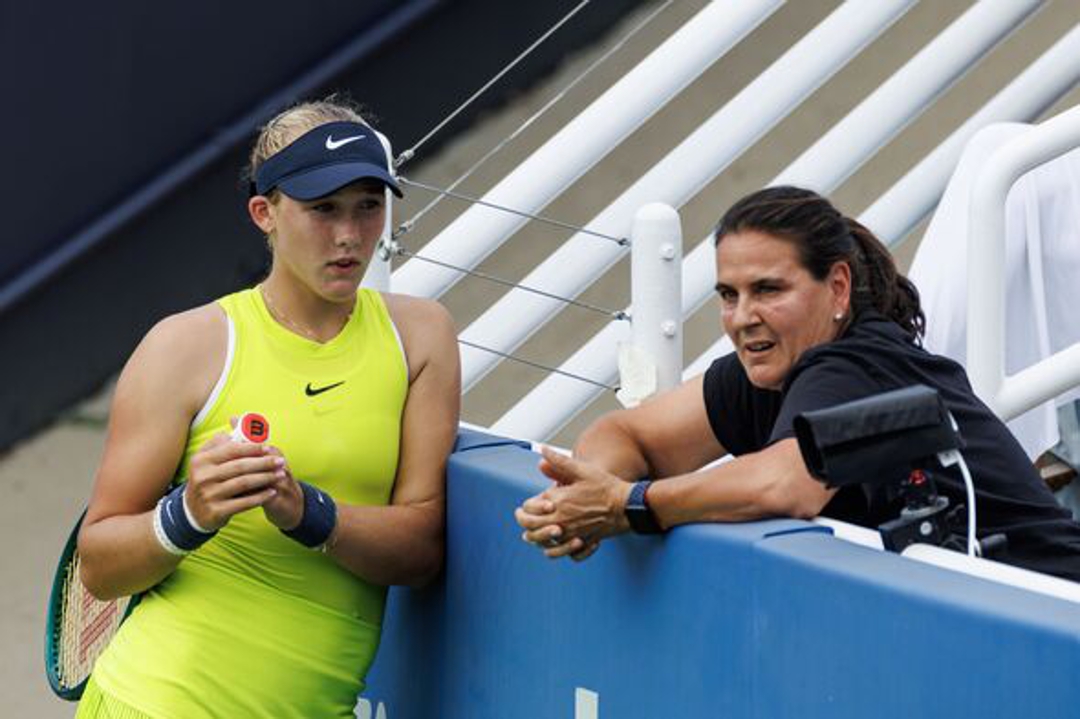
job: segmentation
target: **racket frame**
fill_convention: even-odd
[[[78,551],[77,545],[79,532],[86,513],[85,508],[80,515],[65,544],[55,572],[48,605],[44,656],[47,679],[53,692],[62,699],[69,701],[79,701],[89,678],[89,674],[76,686],[64,686],[58,670],[58,664],[60,651],[57,639],[63,620],[62,614],[64,605],[63,589],[69,566],[74,561]],[[131,596],[120,622],[121,626],[141,599],[141,593]]]

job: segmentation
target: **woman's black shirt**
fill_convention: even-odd
[[[1080,528],[1058,504],[1007,427],[976,397],[961,365],[949,359],[929,353],[913,343],[903,328],[878,313],[864,311],[839,339],[807,350],[794,365],[781,392],[759,389],[750,383],[735,353],[715,360],[704,377],[704,399],[711,428],[722,445],[734,455],[757,451],[779,440],[794,437],[793,420],[798,414],[920,383],[936,389],[955,418],[965,445],[962,453],[970,469],[976,492],[978,537],[1004,532],[1009,544],[997,560],[1080,582]],[[843,487],[823,510],[824,515],[872,528],[898,515],[900,507],[892,492],[881,484]],[[966,502],[963,482],[957,466],[937,471],[939,491],[955,506]]]

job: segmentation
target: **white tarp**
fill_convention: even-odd
[[[1080,148],[1025,174],[1011,187],[1006,204],[1006,374],[1012,374],[1080,340]],[[994,150],[1032,127],[1022,123],[997,123],[980,130],[968,143],[917,252],[909,275],[919,289],[927,319],[926,348],[966,363],[968,214],[971,189],[982,166]],[[1032,459],[1057,444],[1059,437],[1055,406],[1075,398],[1076,390],[1012,419],[1008,425]]]

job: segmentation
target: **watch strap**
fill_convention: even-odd
[[[662,529],[648,504],[647,493],[652,481],[642,480],[633,484],[625,506],[624,511],[631,528],[635,533],[644,534],[653,534],[662,533]]]

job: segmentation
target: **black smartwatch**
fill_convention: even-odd
[[[639,534],[657,534],[663,532],[647,502],[646,493],[652,481],[642,480],[633,484],[624,509],[625,514],[632,530]]]

